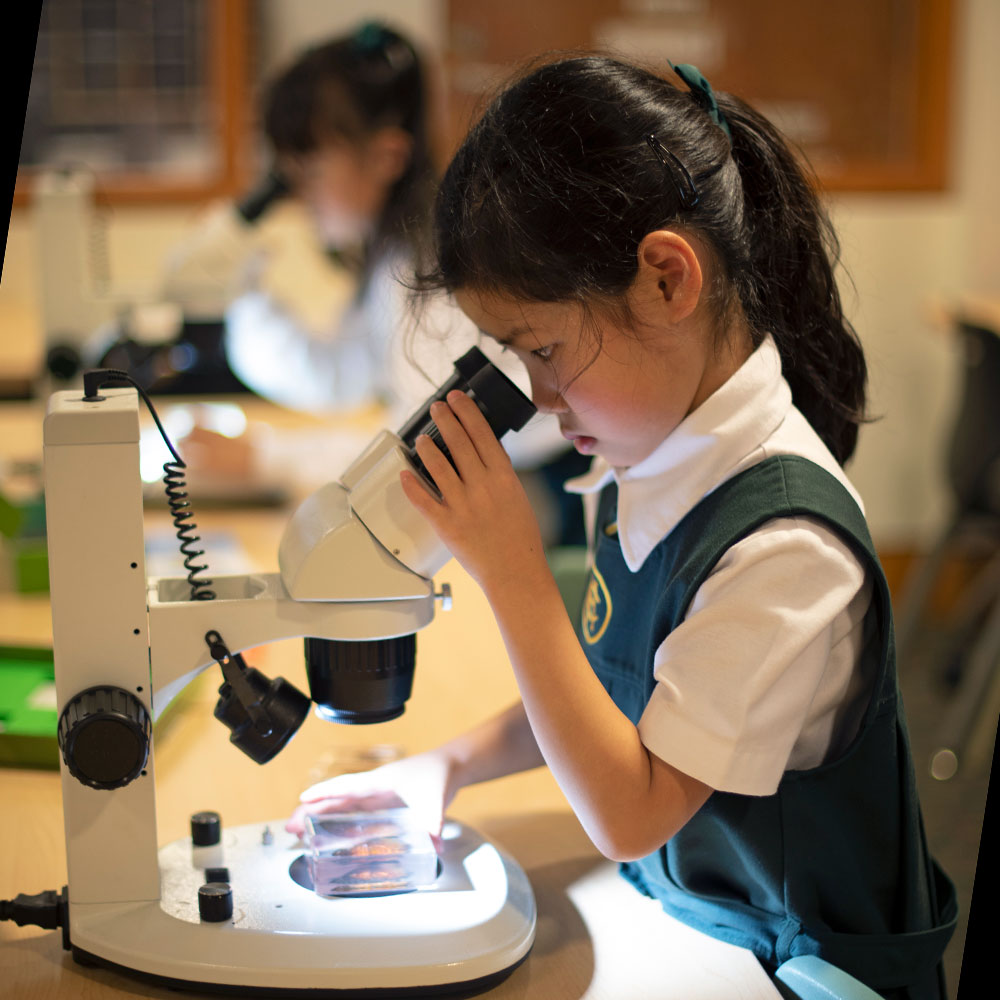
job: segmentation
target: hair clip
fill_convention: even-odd
[[[669,175],[676,191],[680,208],[685,210],[692,209],[699,204],[699,193],[692,178],[690,173],[681,161],[659,140],[655,134],[648,134],[645,138],[652,151]]]

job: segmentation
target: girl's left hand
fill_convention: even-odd
[[[430,438],[422,434],[415,443],[417,453],[442,495],[438,500],[413,472],[405,471],[400,475],[405,496],[426,518],[449,550],[488,594],[492,588],[515,584],[534,561],[545,564],[541,533],[530,503],[507,455],[475,402],[461,391],[449,392],[446,403],[436,402],[429,411],[453,459],[454,467]]]
[[[285,829],[301,837],[304,833],[306,816],[356,812],[368,812],[405,807],[410,809],[417,824],[435,838],[439,838],[445,810],[458,790],[455,780],[454,763],[446,751],[435,749],[395,761],[369,771],[341,774],[312,785],[300,794],[300,804],[286,822]]]

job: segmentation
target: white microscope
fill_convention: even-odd
[[[475,348],[455,363],[455,374],[397,435],[383,430],[343,475],[308,498],[289,521],[278,552],[279,572],[202,579],[182,481],[183,462],[167,463],[168,493],[189,577],[146,579],[139,451],[139,396],[134,388],[105,388],[125,373],[88,372],[84,389],[53,394],[45,422],[45,490],[68,879],[60,904],[64,944],[80,962],[109,966],[176,988],[239,995],[377,996],[476,991],[502,978],[527,955],[534,937],[535,905],[529,881],[515,861],[462,823],[446,823],[438,880],[411,892],[388,896],[325,898],[314,892],[302,860],[302,845],[276,821],[220,831],[212,814],[192,818],[192,836],[158,849],[155,810],[155,747],[150,726],[174,695],[206,667],[220,663],[225,680],[215,714],[232,732],[231,741],[262,764],[288,742],[315,701],[318,713],[333,721],[376,722],[401,714],[413,678],[414,632],[430,622],[438,599],[432,579],[450,556],[402,494],[398,474],[404,466],[424,472],[412,448],[418,433],[437,435],[428,404],[458,386],[475,399],[498,436],[522,426],[534,411],[531,403]],[[311,699],[281,678],[271,681],[244,663],[238,651],[288,637],[305,637]]]

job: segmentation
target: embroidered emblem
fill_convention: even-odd
[[[590,645],[597,643],[604,633],[610,621],[612,613],[612,603],[610,593],[604,580],[597,568],[593,566],[583,601],[581,616],[581,631],[585,642]]]

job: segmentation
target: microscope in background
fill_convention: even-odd
[[[83,369],[96,363],[101,342],[111,336],[112,326],[129,307],[128,301],[111,293],[106,237],[103,224],[95,210],[94,176],[89,170],[67,166],[42,172],[37,178],[33,192],[33,216],[38,242],[38,265],[41,321],[44,340],[44,355],[41,392],[78,383]]]
[[[84,168],[68,166],[45,171],[39,176],[34,190],[33,211],[38,240],[41,312],[45,348],[41,392],[79,385],[83,370],[99,365],[129,371],[148,390],[159,394],[215,395],[249,391],[230,369],[224,351],[224,310],[234,294],[260,219],[290,190],[282,177],[272,170],[247,196],[217,212],[202,239],[197,258],[171,275],[162,289],[123,289],[111,280],[106,215],[98,210],[94,173]]]
[[[108,965],[174,987],[251,996],[256,989],[282,995],[484,988],[506,975],[529,951],[534,935],[535,907],[530,885],[515,861],[461,823],[446,823],[438,879],[412,892],[374,897],[321,898],[303,874],[302,845],[277,820],[221,831],[217,823],[192,820],[192,837],[157,849],[155,804],[155,765],[151,723],[177,693],[201,671],[218,662],[224,678],[214,715],[231,731],[231,742],[261,764],[289,742],[313,703],[322,719],[352,723],[374,723],[400,715],[409,696],[415,657],[414,633],[431,621],[437,600],[450,600],[446,586],[436,593],[432,578],[451,557],[400,489],[399,471],[413,468],[434,489],[413,449],[418,434],[439,435],[428,406],[458,387],[475,400],[497,435],[522,427],[535,408],[476,348],[456,362],[454,375],[398,433],[381,432],[341,477],[306,499],[289,521],[278,551],[279,572],[205,578],[178,460],[165,465],[167,488],[186,559],[187,577],[146,579],[139,455],[139,398],[133,388],[107,388],[125,373],[88,372],[84,389],[54,394],[45,423],[45,470],[54,650],[68,875],[61,906],[64,945],[80,962]],[[240,650],[296,635],[304,638],[309,697],[283,678],[271,680],[242,661]]]

